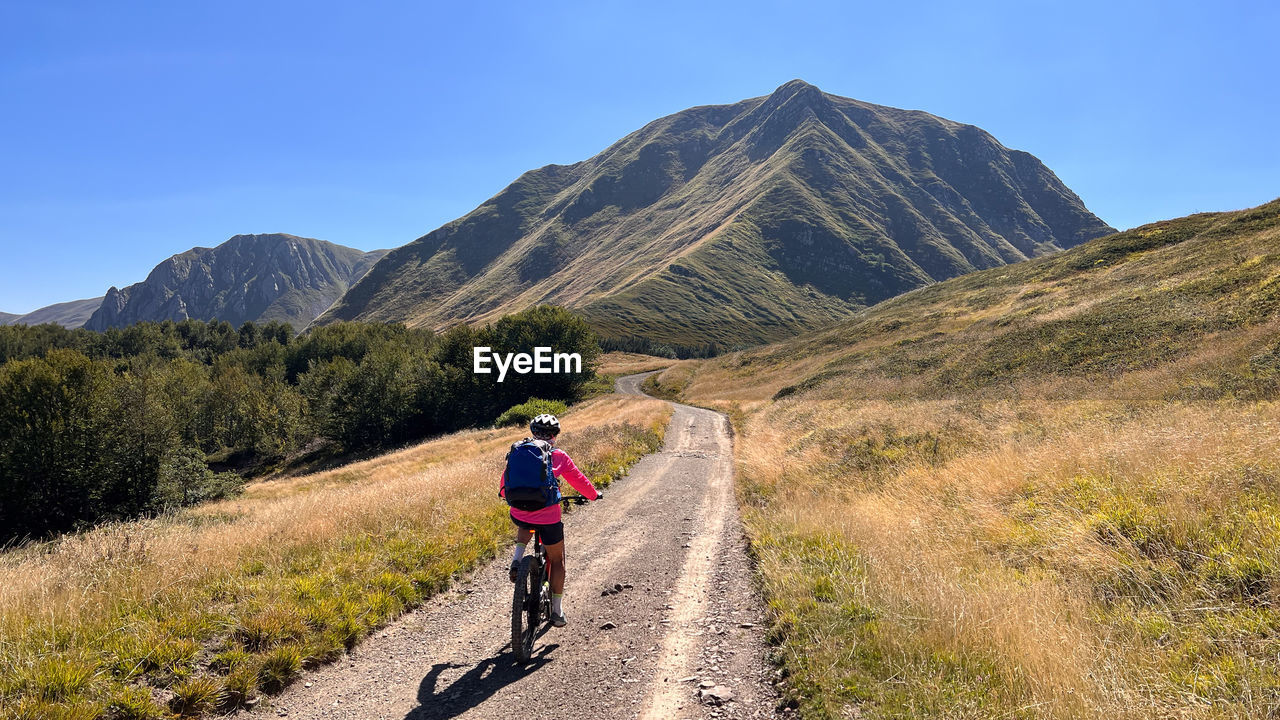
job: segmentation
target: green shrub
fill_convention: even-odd
[[[531,398],[527,401],[511,407],[500,415],[495,422],[495,426],[500,427],[527,424],[536,416],[542,414],[560,415],[567,411],[567,406],[563,402]]]
[[[161,461],[154,501],[157,510],[167,510],[210,500],[224,498],[241,493],[245,483],[244,479],[232,472],[214,473],[205,463],[203,453],[188,447],[178,447],[165,454]]]
[[[170,716],[153,699],[150,691],[144,687],[128,685],[120,687],[113,695],[108,705],[110,717],[120,720],[161,720]]]
[[[23,681],[27,694],[40,700],[51,702],[62,702],[74,699],[86,691],[92,682],[97,670],[95,665],[75,659],[55,658],[46,659],[36,664],[26,672]]]
[[[225,680],[225,692],[222,705],[223,709],[232,709],[243,705],[253,698],[258,689],[259,679],[259,669],[250,663],[244,663],[233,668]]]
[[[307,630],[303,617],[291,608],[283,607],[270,607],[255,614],[242,618],[232,636],[250,651],[262,651],[283,643],[296,640],[305,636]]]

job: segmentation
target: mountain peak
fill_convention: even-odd
[[[730,346],[775,340],[852,315],[866,305],[938,280],[1058,250],[1110,231],[1051,172],[1031,156],[1009,151],[985,134],[955,133],[948,122],[926,113],[893,109],[828,94],[797,78],[763,96],[724,106],[700,106],[650,123],[589,160],[569,166],[530,171],[472,213],[427,234],[386,258],[316,323],[348,319],[402,322],[441,329],[461,322],[484,322],[537,301],[561,304],[580,310],[605,338],[639,337],[685,346],[713,341]]]
[[[279,319],[300,330],[331,305],[383,255],[385,251],[366,252],[319,240],[280,233],[236,235],[215,248],[196,247],[167,259],[155,267],[144,282],[120,289],[113,286],[84,326],[92,330],[123,327],[139,321],[186,320],[225,320],[236,326],[246,321],[265,322]]]
[[[825,95],[819,88],[799,79],[794,79],[780,86],[771,94],[765,104],[779,106],[784,104],[797,102],[804,105],[811,105],[825,100]]]
[[[798,92],[822,92],[816,87],[798,78],[789,81],[778,87],[771,95],[777,96],[781,95],[790,96]]]
[[[288,242],[317,242],[311,239],[284,233],[266,233],[258,234],[243,234],[235,235],[226,242],[240,245],[259,246],[273,246]]]

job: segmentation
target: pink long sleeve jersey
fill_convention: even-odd
[[[598,492],[592,483],[576,466],[568,454],[556,447],[552,452],[552,468],[554,476],[568,482],[572,487],[589,500],[595,500],[598,496]],[[510,512],[513,519],[532,524],[554,524],[561,521],[562,515],[561,505],[557,503],[551,506],[534,511],[527,511],[511,508]],[[500,480],[500,494],[505,494],[505,469]]]

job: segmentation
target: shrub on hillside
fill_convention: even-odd
[[[165,455],[160,464],[153,502],[154,509],[162,511],[206,501],[224,498],[240,493],[245,485],[244,479],[232,472],[215,473],[207,466],[203,453],[189,447],[178,447]]]
[[[528,401],[511,407],[500,415],[495,422],[495,426],[500,427],[527,424],[536,416],[542,414],[548,414],[559,415],[567,411],[567,407],[563,402],[546,400],[531,397]]]

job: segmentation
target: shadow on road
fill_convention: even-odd
[[[418,693],[419,707],[413,709],[405,716],[405,720],[445,720],[456,717],[481,704],[501,689],[525,677],[552,660],[547,656],[557,648],[558,644],[543,645],[528,662],[517,662],[507,646],[496,656],[483,660],[445,688],[436,687],[440,676],[446,670],[468,667],[466,664],[445,662],[434,665],[421,682]]]

